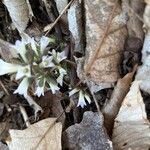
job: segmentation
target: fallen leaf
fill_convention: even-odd
[[[135,66],[135,69],[130,73],[129,73],[126,75],[121,79],[119,79],[115,87],[110,99],[106,105],[103,109],[102,112],[104,116],[104,125],[107,130],[107,132],[110,136],[112,135],[112,131],[114,123],[114,119],[115,119],[118,113],[121,106],[121,104],[124,99],[130,88],[130,83],[131,85],[132,81],[136,68]]]
[[[8,0],[4,0],[3,2],[4,4],[7,8],[11,17],[12,21],[17,29],[21,32],[23,32],[26,28],[29,21],[30,14],[28,13],[30,13],[27,2],[25,1],[27,0],[14,0],[12,1]]]
[[[87,78],[88,80],[89,81],[101,87],[98,89],[101,89],[108,88],[113,86],[114,82],[116,82],[118,78],[120,78],[118,67],[120,63],[120,59],[123,53],[124,45],[125,40],[127,35],[126,24],[127,17],[124,12],[119,3],[115,4],[115,2],[110,0],[95,0],[91,2],[90,0],[85,0],[84,5],[85,3],[85,14],[86,22],[85,26],[86,42],[86,50],[84,66],[81,72],[80,72],[86,81]],[[108,33],[106,37],[104,37],[107,27],[108,29]],[[113,10],[114,10],[114,14],[112,17],[112,11]],[[111,16],[113,21],[110,21]]]
[[[21,147],[21,150],[29,150],[33,149],[42,150],[61,150],[61,137],[62,127],[61,123],[56,123],[56,118],[47,118],[47,119],[40,121],[34,124],[29,126],[27,129],[23,130],[14,130],[12,129],[8,132],[10,133],[11,141],[6,141],[8,145],[10,150],[20,150]]]
[[[82,54],[84,54],[84,49],[83,45],[84,47],[83,34],[83,19],[82,14],[83,16],[82,11],[82,5],[79,1],[75,1],[71,6],[69,10],[68,11],[68,23],[70,32],[71,32],[74,39],[75,45],[74,52],[78,52]]]
[[[146,116],[145,107],[141,93],[139,87],[141,81],[134,81],[131,86],[130,90],[124,100],[121,108],[115,120],[115,125],[114,125],[112,141],[113,141],[114,149],[119,150],[126,150],[131,149],[136,150],[136,148],[140,148],[142,150],[148,150],[150,146],[150,124]]]

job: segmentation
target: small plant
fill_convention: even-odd
[[[67,59],[67,55],[65,51],[59,52],[54,49],[51,50],[48,46],[49,44],[54,43],[55,43],[55,39],[42,36],[39,42],[35,42],[34,38],[27,37],[27,41],[22,39],[21,41],[17,40],[14,46],[14,48],[18,54],[18,59],[17,63],[8,63],[0,59],[0,64],[1,66],[0,71],[0,75],[11,74],[16,74],[16,75],[15,79],[20,81],[20,83],[18,87],[14,92],[14,94],[19,93],[17,94],[24,95],[25,98],[28,94],[28,90],[31,86],[33,90],[34,88],[34,94],[39,97],[42,95],[44,96],[44,92],[50,89],[53,94],[60,90],[60,87],[63,87],[64,77],[67,76],[67,67],[68,66],[64,65],[64,61]],[[75,88],[69,92],[69,96],[79,93],[79,101],[77,106],[85,107],[84,106],[86,105],[85,98],[89,103],[91,102],[90,97],[86,92],[81,89],[77,88]]]

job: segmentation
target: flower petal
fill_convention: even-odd
[[[38,80],[37,85],[37,86],[36,90],[34,94],[38,96],[39,98],[42,94],[44,97],[44,93],[45,83],[46,81],[44,77],[42,85],[39,85],[40,80]]]
[[[27,66],[23,66],[19,67],[16,75],[16,80],[17,80],[25,76],[27,77],[31,77],[31,72],[30,67],[28,64]]]
[[[24,44],[29,44],[31,42],[31,38],[28,34],[24,33],[20,33],[22,38],[22,42],[26,43]]]
[[[58,67],[59,71],[59,77],[57,78],[57,82],[62,86],[63,85],[63,81],[64,75],[68,74],[67,73],[66,70],[61,67]]]
[[[86,93],[85,92],[84,96],[90,105],[91,101],[90,96]]]
[[[75,88],[69,92],[69,97],[80,91],[80,89],[76,88]]]
[[[50,38],[43,36],[42,36],[40,40],[40,50],[42,55],[45,49],[48,45],[50,41]]]
[[[27,77],[23,79],[16,90],[15,89],[14,94],[18,93],[18,94],[22,95],[27,96],[27,93],[29,85],[29,81]]]
[[[45,68],[54,67],[55,66],[53,62],[51,61],[53,60],[52,56],[44,56],[42,57],[42,61],[39,65],[41,66],[39,67]]]
[[[64,75],[62,74],[60,74],[57,79],[57,83],[59,83],[62,87],[63,83],[63,79]]]
[[[79,94],[79,98],[78,102],[77,107],[80,106],[81,106],[83,109],[85,105],[86,107],[86,103],[84,98],[84,94],[82,90],[80,90]]]
[[[44,87],[40,87],[38,86],[35,92],[35,96],[36,94],[39,98],[41,95],[44,96]]]
[[[58,87],[56,82],[52,79],[50,79],[48,83],[53,94],[57,93],[56,92],[57,90],[58,92],[60,88]]]
[[[24,62],[28,62],[27,58],[26,57],[26,52],[25,43],[21,41],[17,40],[14,47],[16,49],[17,53],[19,53],[22,58],[24,61]]]
[[[53,58],[56,62],[57,58],[57,54],[55,50],[53,49],[51,53],[53,57]]]
[[[4,61],[1,59],[0,60],[0,75],[5,75],[6,74],[13,73],[17,72],[17,71],[21,66],[20,65],[8,63]]]
[[[57,54],[57,58],[59,62],[60,62],[65,59],[67,58],[65,51],[61,51],[63,52]]]

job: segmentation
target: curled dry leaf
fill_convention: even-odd
[[[114,123],[114,119],[115,119],[118,113],[121,106],[121,104],[123,100],[128,92],[130,87],[130,85],[132,81],[135,71],[137,67],[134,67],[136,68],[132,71],[134,72],[129,73],[123,77],[124,78],[118,80],[117,85],[115,87],[111,97],[109,101],[103,109],[102,112],[104,116],[104,125],[107,130],[108,135],[110,135],[111,136]]]
[[[143,102],[143,97],[142,99],[141,93],[139,87],[141,81],[134,81],[131,86],[130,90],[124,100],[121,108],[115,120],[115,123],[113,131],[113,135],[112,140],[113,140],[114,148],[117,150],[126,150],[131,149],[136,150],[134,149],[138,148],[142,150],[148,150],[150,146],[150,124],[146,118],[145,106]]]
[[[26,2],[26,0],[3,0],[3,2],[7,8],[11,17],[12,21],[17,29],[18,29],[19,32],[23,32],[26,28],[29,20],[30,15],[29,6],[28,8],[29,4],[29,3]]]
[[[56,119],[57,118],[47,118],[47,119],[40,121],[28,127],[27,129],[23,130],[11,130],[9,131],[11,139],[11,141],[7,141],[7,143],[9,147],[10,150],[20,150],[20,148],[23,150],[35,149],[40,150],[61,150],[61,137],[62,127],[61,123],[55,123]]]
[[[124,42],[127,35],[127,31],[125,27],[126,23],[127,17],[122,9],[120,5],[117,1],[113,0],[95,0],[91,2],[90,0],[85,0],[85,10],[86,26],[85,24],[86,31],[85,29],[86,35],[86,57],[84,65],[84,73],[83,71],[81,72],[83,79],[87,75],[89,75],[89,80],[102,87],[101,88],[101,89],[111,87],[114,82],[116,82],[119,77],[119,73],[118,68],[120,61],[120,59],[123,53]],[[108,30],[108,34],[105,38],[104,36],[107,30]]]

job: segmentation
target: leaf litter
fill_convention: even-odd
[[[10,149],[17,149],[19,144],[23,144],[23,148],[26,150],[34,148],[41,149],[62,149],[62,146],[77,149],[105,149],[148,149],[149,145],[149,123],[147,119],[145,108],[141,92],[149,93],[149,53],[148,49],[149,37],[149,1],[145,0],[146,4],[144,8],[144,3],[139,0],[122,0],[122,3],[115,0],[96,0],[92,1],[87,0],[83,1],[72,0],[68,4],[66,0],[60,1],[64,4],[61,6],[59,0],[55,3],[46,1],[41,2],[21,1],[25,5],[13,5],[13,3],[3,0],[9,13],[0,16],[2,20],[0,32],[0,50],[1,58],[10,63],[18,63],[19,58],[12,47],[16,40],[29,36],[38,43],[46,30],[46,36],[54,38],[55,42],[46,46],[44,54],[48,57],[43,57],[31,66],[32,70],[39,62],[44,68],[48,63],[48,66],[54,65],[54,62],[47,62],[52,53],[56,56],[55,60],[58,66],[58,70],[53,69],[49,72],[53,74],[54,80],[60,84],[56,87],[54,82],[50,84],[52,92],[47,89],[48,84],[44,82],[45,77],[37,84],[33,82],[31,87],[28,90],[29,97],[24,98],[18,95],[19,100],[9,103],[6,99],[5,106],[2,111],[2,121],[6,122],[6,118],[15,120],[18,125],[13,125],[5,129],[7,133],[3,141],[7,143]],[[14,74],[10,77],[7,75],[2,78],[2,91],[6,91],[7,99],[12,100],[16,100],[8,95],[14,92],[19,82],[16,82]],[[57,60],[58,55],[66,48],[64,47],[68,47],[67,58],[61,66]],[[140,52],[144,41],[142,53],[142,65],[138,68],[135,76],[136,69],[135,65],[140,65]],[[25,16],[21,18],[14,13],[23,10]],[[68,93],[77,89],[81,89],[70,97]],[[4,19],[5,15],[11,19],[16,28],[14,28],[9,19]],[[8,34],[5,29],[4,22],[8,23]],[[71,35],[64,31],[65,28],[70,30]],[[3,104],[5,96],[0,99]],[[40,51],[38,46],[35,54]],[[35,97],[35,92],[41,98]],[[14,119],[17,114],[19,120]],[[63,66],[67,71],[61,70]],[[111,95],[108,92],[114,90]],[[92,141],[86,142],[92,137]],[[32,42],[32,48],[34,51],[34,46]],[[32,136],[35,135],[33,143]],[[104,94],[104,101],[101,100]],[[4,7],[1,2],[0,7]],[[43,72],[48,72],[46,68]],[[22,107],[22,112],[18,109]],[[11,118],[8,116],[15,114]],[[99,112],[94,113],[90,110]],[[142,27],[144,22],[144,31]],[[61,144],[61,135],[63,139]],[[8,43],[13,40],[12,44]],[[12,12],[15,8],[16,12]],[[68,14],[68,22],[66,20]],[[144,36],[145,29],[147,31]],[[36,90],[35,86],[39,87]],[[8,129],[10,134],[8,136]]]

